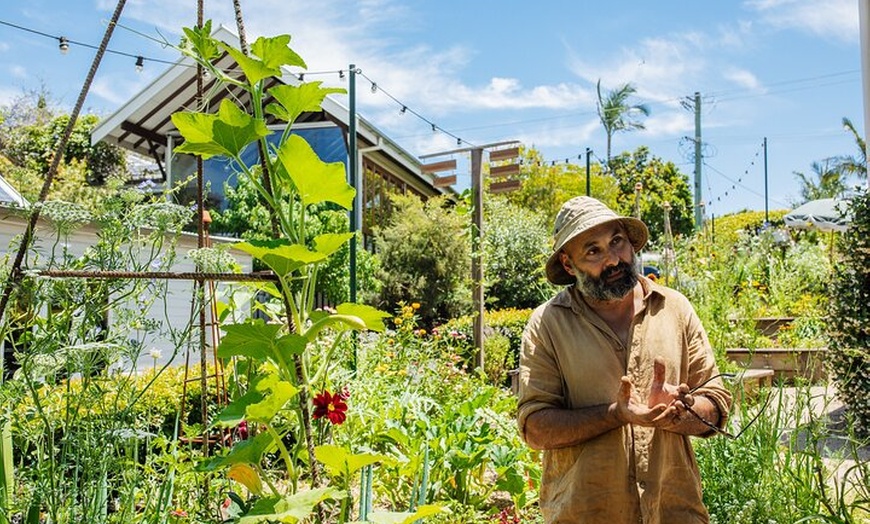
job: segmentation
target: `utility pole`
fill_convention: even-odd
[[[764,201],[765,209],[765,228],[769,225],[768,191],[768,157],[767,138],[764,136],[763,143],[764,174],[765,203]]]
[[[695,221],[695,226],[696,232],[700,230],[703,224],[702,203],[702,160],[701,137],[701,102],[700,93],[696,91],[694,95],[695,136],[694,141],[695,162],[694,193]]]
[[[870,0],[858,0],[859,6],[859,38],[861,53],[864,118],[864,132],[865,144],[870,143]],[[870,157],[865,149],[865,156],[868,160],[867,167],[867,172],[870,173]],[[868,188],[870,188],[870,175],[867,179]]]

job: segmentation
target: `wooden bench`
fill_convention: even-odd
[[[774,378],[789,382],[798,377],[813,382],[817,382],[825,378],[824,359],[826,348],[785,348],[775,347],[754,349],[740,348],[732,348],[726,349],[726,357],[731,361],[742,367],[752,369],[768,369],[774,371]]]
[[[775,370],[766,368],[758,369],[753,368],[740,371],[736,376],[729,380],[738,385],[734,400],[735,406],[739,406],[742,401],[747,398],[754,398],[762,386],[770,387],[773,385],[773,381],[775,374]]]

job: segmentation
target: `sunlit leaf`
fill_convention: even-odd
[[[277,76],[281,77],[281,71],[279,67],[274,67],[267,64],[258,58],[245,55],[239,50],[223,42],[218,43],[238,64],[250,84],[253,85],[268,77]]]
[[[316,251],[327,256],[331,255],[337,251],[351,239],[355,235],[352,233],[325,233],[314,238],[314,244]]]
[[[450,513],[449,508],[433,505],[422,505],[414,512],[391,512],[375,511],[368,514],[368,522],[375,524],[411,524],[423,518],[442,513]]]
[[[345,93],[343,88],[321,88],[321,81],[303,83],[297,86],[283,84],[272,88],[268,92],[277,102],[266,107],[266,111],[287,122],[294,122],[303,112],[317,112],[321,110],[323,101],[327,95],[334,93]]]
[[[284,277],[304,266],[322,261],[328,258],[323,253],[314,252],[301,244],[291,244],[285,240],[274,240],[264,241],[250,240],[252,241],[235,244],[233,247],[248,253],[262,261],[280,276]]]
[[[288,497],[270,497],[258,499],[249,512],[239,520],[239,524],[253,524],[277,522],[293,524],[301,521],[310,515],[317,504],[326,499],[339,500],[346,496],[345,492],[329,487],[298,492]]]
[[[253,494],[259,496],[262,492],[262,482],[257,471],[248,464],[234,464],[227,473],[227,477],[243,485]]]
[[[180,47],[182,52],[188,56],[199,57],[206,61],[211,61],[219,56],[219,52],[216,41],[211,37],[212,29],[212,21],[207,19],[201,27],[183,28],[184,38]]]
[[[216,155],[235,157],[250,143],[262,137],[268,136],[270,133],[263,120],[252,117],[229,100],[223,99],[217,114],[208,114],[192,112],[177,112],[170,117],[184,139],[183,143],[176,148],[176,152],[183,152],[201,156],[204,160]]]
[[[384,455],[367,453],[352,454],[345,448],[333,445],[323,445],[315,447],[315,455],[318,461],[322,463],[326,468],[330,476],[341,478],[348,479],[358,471],[364,467],[376,463],[393,461],[390,457]]]
[[[358,317],[364,322],[367,329],[377,332],[382,332],[386,329],[383,320],[392,316],[369,305],[350,303],[344,303],[336,306],[336,312],[340,314],[350,315]]]
[[[241,463],[258,464],[262,458],[266,450],[272,445],[273,441],[271,434],[267,432],[262,432],[253,437],[235,444],[226,455],[217,456],[199,464],[195,467],[197,471],[215,471],[228,466]]]
[[[303,59],[288,46],[291,39],[291,35],[285,34],[271,37],[260,37],[251,45],[251,52],[262,59],[264,63],[270,67],[279,68],[285,65],[305,68],[307,67]]]
[[[277,375],[269,375],[258,382],[256,386],[256,390],[264,395],[261,402],[249,405],[246,410],[247,419],[252,422],[269,423],[288,401],[291,398],[298,392],[298,389],[290,383],[279,379]]]
[[[283,326],[276,324],[267,324],[261,319],[255,319],[242,324],[232,324],[221,327],[227,333],[221,339],[217,353],[219,358],[229,358],[235,356],[242,356],[260,359],[264,359],[271,356],[277,333]]]
[[[345,165],[341,162],[325,163],[317,155],[305,139],[297,135],[290,135],[278,150],[277,155],[291,180],[297,190],[303,206],[325,202],[333,202],[347,209],[352,207],[355,189],[347,183]]]

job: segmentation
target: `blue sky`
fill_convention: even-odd
[[[291,46],[307,61],[310,72],[331,72],[315,77],[329,85],[344,86],[335,72],[353,63],[380,87],[374,94],[367,79],[359,78],[358,111],[410,152],[419,155],[456,148],[455,135],[474,145],[515,139],[539,149],[547,161],[576,161],[588,146],[603,159],[606,139],[595,111],[597,81],[608,89],[630,81],[638,90],[634,101],[648,104],[652,114],[644,120],[647,130],[615,135],[614,153],[648,145],[654,155],[673,162],[692,179],[693,167],[688,138],[694,136],[694,116],[679,103],[697,91],[702,94],[703,193],[709,215],[765,207],[763,138],[768,139],[767,172],[769,209],[786,209],[800,197],[795,170],[810,174],[812,162],[858,151],[850,135],[841,128],[842,117],[849,117],[863,133],[858,14],[858,0],[754,0],[721,2],[628,0],[617,2],[566,1],[344,0],[241,1],[249,41],[261,35],[292,34]],[[144,71],[136,72],[133,57],[110,52],[104,60],[84,106],[89,111],[109,115],[168,66],[158,60],[175,60],[176,53],[153,39],[178,42],[181,27],[195,24],[195,3],[175,0],[128,0],[109,49],[146,58]],[[72,108],[94,56],[94,50],[73,44],[68,54],[60,55],[56,40],[0,24],[0,103],[7,103],[23,92],[45,86],[60,104]],[[109,0],[7,0],[0,21],[98,46],[116,3]],[[205,1],[205,17],[235,29],[232,1]],[[400,110],[403,104],[451,134],[432,133],[430,124]]]

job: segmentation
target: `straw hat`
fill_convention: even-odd
[[[566,272],[560,260],[559,253],[568,242],[579,235],[599,225],[611,222],[620,222],[625,229],[630,242],[636,253],[640,251],[647,242],[649,235],[647,226],[641,221],[635,218],[620,216],[598,200],[587,196],[579,196],[571,199],[562,206],[555,220],[553,253],[549,258],[545,267],[548,280],[552,283],[558,285],[569,285],[575,282],[575,277]]]

